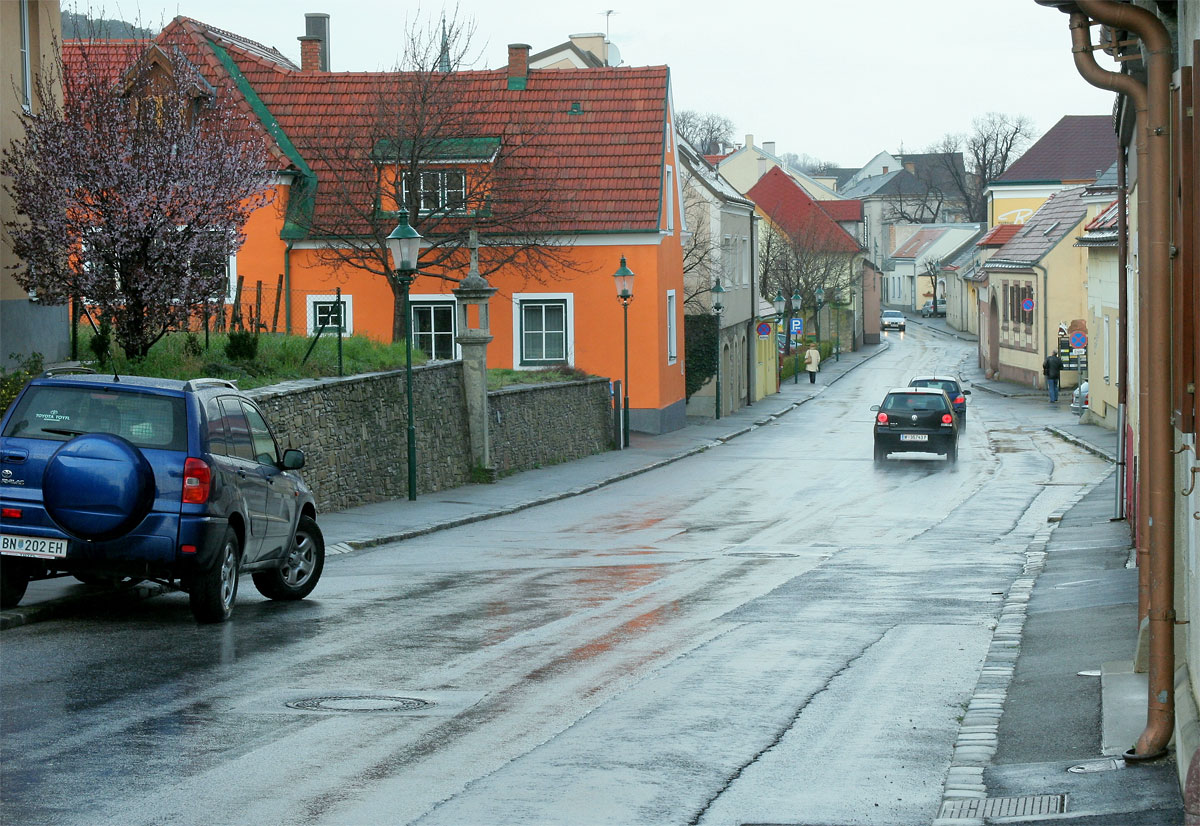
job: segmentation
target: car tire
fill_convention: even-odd
[[[209,570],[196,573],[189,578],[188,583],[191,610],[197,623],[223,623],[231,616],[238,588],[238,572],[241,550],[238,535],[232,527],[227,527],[216,562]]]
[[[0,610],[6,610],[17,607],[26,591],[29,580],[29,574],[25,566],[21,561],[6,557],[0,560]]]
[[[299,520],[296,531],[285,558],[279,568],[253,573],[252,578],[256,588],[265,597],[275,600],[299,600],[307,596],[315,587],[323,571],[325,548],[323,536],[315,520],[303,514]]]
[[[874,449],[874,464],[880,464],[886,460],[888,453],[880,444],[875,444]]]
[[[951,443],[951,445],[946,454],[947,462],[953,464],[957,462],[958,456],[958,449],[957,442]]]

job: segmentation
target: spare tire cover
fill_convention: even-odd
[[[108,540],[124,535],[141,522],[152,506],[155,490],[153,469],[139,449],[123,438],[105,433],[82,435],[63,444],[50,459],[44,472],[42,483],[44,505],[49,516],[67,533],[85,540]]]

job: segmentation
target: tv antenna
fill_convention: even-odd
[[[615,10],[611,9],[607,9],[599,13],[604,15],[606,19],[605,24],[606,24],[605,37],[606,42],[609,38],[609,21],[612,14],[619,13]]]

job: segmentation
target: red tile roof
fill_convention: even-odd
[[[1118,229],[1119,215],[1118,207],[1119,203],[1119,199],[1112,202],[1091,221],[1085,227],[1085,231],[1089,232],[1105,230],[1113,230]]]
[[[919,230],[904,243],[894,251],[890,257],[895,258],[917,258],[949,231],[944,228],[929,228]]]
[[[724,154],[719,154],[703,155],[704,160],[710,164],[716,166],[721,161],[728,157],[728,153]]]
[[[1006,170],[996,181],[1003,183],[1035,182],[1090,183],[1098,179],[1116,160],[1117,139],[1111,117],[1106,115],[1065,116]]]
[[[64,68],[69,76],[78,76],[84,73],[94,73],[97,77],[115,82],[146,50],[150,45],[150,41],[135,39],[113,40],[90,40],[68,39],[62,42],[62,53]]]
[[[813,244],[821,251],[853,253],[861,250],[859,243],[838,224],[823,207],[830,202],[817,202],[797,182],[778,167],[773,167],[746,193],[770,219],[778,227],[795,241],[805,240]]]
[[[860,222],[863,218],[863,206],[861,201],[850,199],[830,199],[817,201],[818,206],[822,209],[834,220],[840,222]]]
[[[1004,245],[1010,239],[1021,229],[1022,225],[1018,224],[998,224],[987,231],[987,233],[977,242],[976,246],[987,247],[999,247]]]
[[[508,90],[507,69],[457,72],[446,77],[458,134],[501,138],[511,168],[525,167],[569,209],[569,223],[543,213],[540,225],[526,227],[532,231],[569,232],[653,231],[659,228],[669,76],[667,66],[530,70],[525,90]],[[348,135],[361,135],[375,102],[413,76],[390,72],[301,72],[275,51],[182,16],[164,28],[157,41],[180,46],[215,85],[229,84],[231,78],[208,43],[214,43],[227,53],[278,126],[277,142],[283,155],[289,142],[318,179],[316,207],[318,223],[330,200],[321,198],[322,181],[340,180],[362,192],[365,204],[371,200],[375,173],[369,161],[351,162],[343,148]]]

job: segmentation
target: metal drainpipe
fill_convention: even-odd
[[[1036,263],[1031,265],[1035,269],[1041,271],[1042,277],[1042,289],[1040,298],[1040,302],[1043,308],[1043,345],[1042,350],[1045,354],[1042,359],[1048,358],[1050,352],[1049,348],[1048,315],[1048,273],[1047,268]]]
[[[1118,138],[1118,286],[1119,290],[1118,317],[1119,332],[1118,341],[1117,387],[1118,391],[1117,465],[1114,519],[1120,520],[1126,518],[1125,493],[1127,468],[1126,455],[1126,421],[1128,352],[1128,303],[1127,299],[1128,279],[1127,203],[1126,180],[1127,158]],[[1143,617],[1139,612],[1139,622]]]
[[[1154,14],[1136,6],[1105,0],[1077,0],[1072,12],[1073,49],[1081,76],[1097,87],[1121,91],[1120,74],[1101,71],[1093,59],[1085,15],[1111,27],[1132,32],[1140,38],[1147,71],[1145,118],[1139,107],[1138,130],[1145,147],[1145,165],[1139,164],[1139,205],[1145,202],[1149,210],[1139,213],[1139,257],[1139,295],[1144,297],[1139,318],[1156,322],[1144,325],[1142,362],[1147,367],[1139,377],[1145,403],[1140,412],[1140,476],[1146,480],[1146,497],[1138,506],[1147,513],[1150,595],[1149,616],[1149,673],[1147,723],[1134,748],[1125,753],[1125,760],[1146,760],[1164,753],[1174,730],[1174,491],[1170,399],[1171,333],[1169,259],[1169,163],[1170,153],[1169,88],[1172,65],[1171,41],[1167,31]]]
[[[291,283],[291,275],[290,256],[294,243],[293,239],[286,242],[284,258],[284,282],[285,324],[286,334],[291,335],[292,331]]]

